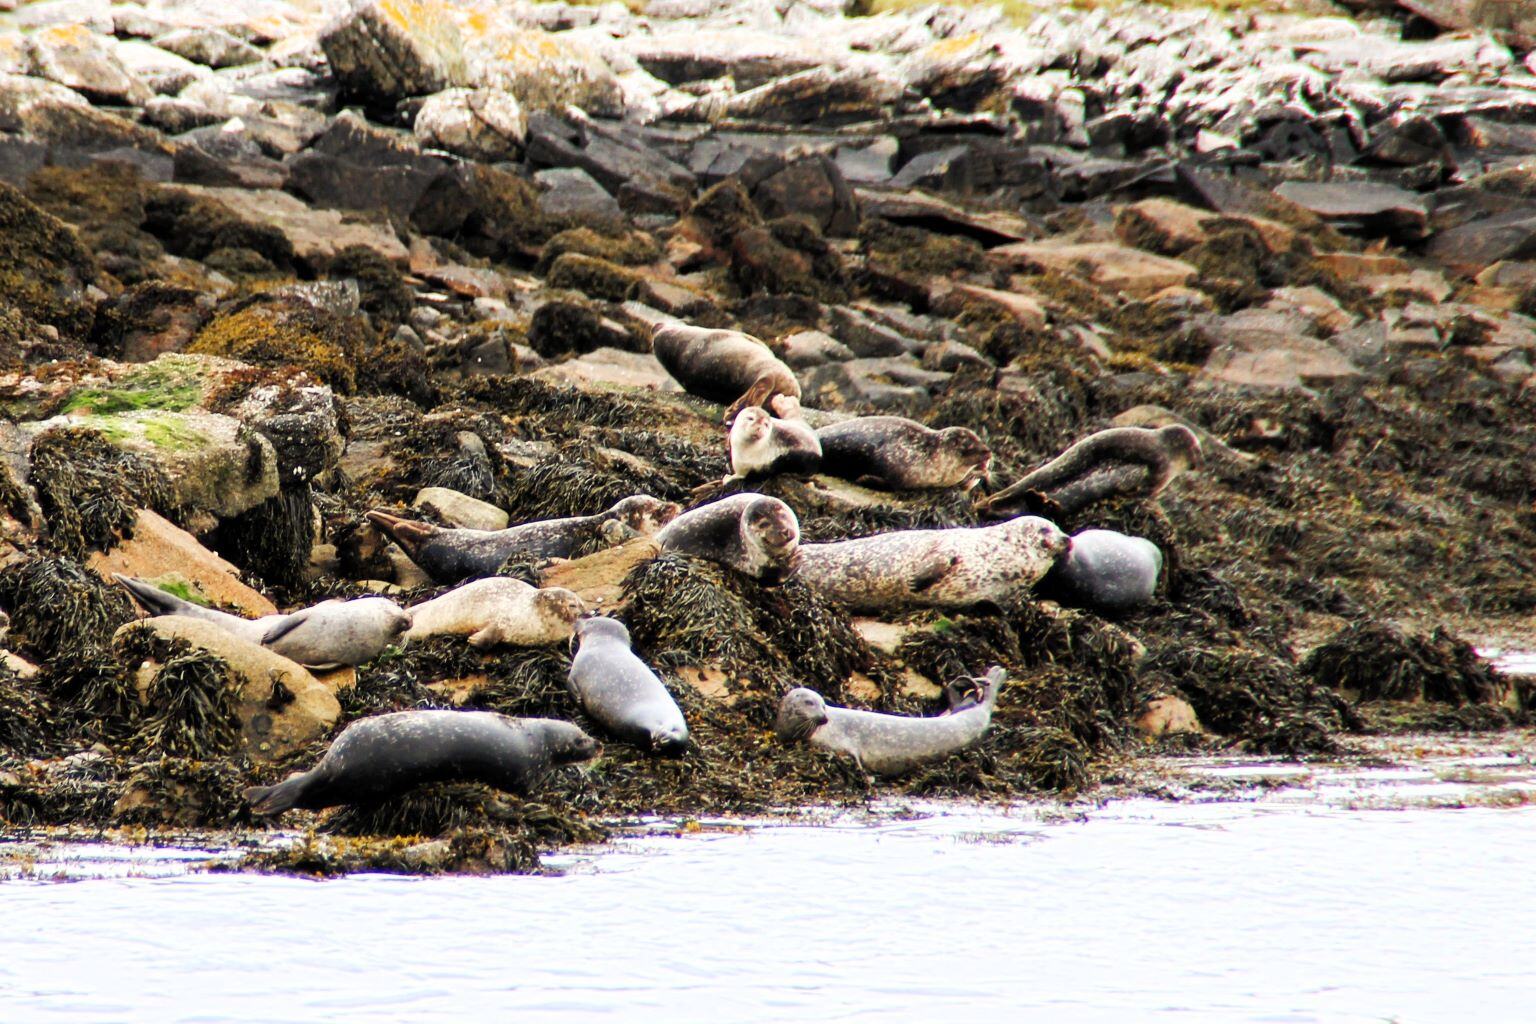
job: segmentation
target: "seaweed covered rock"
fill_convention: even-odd
[[[378,338],[361,318],[338,315],[295,295],[265,294],[253,296],[217,316],[204,327],[188,347],[188,353],[229,357],[262,366],[300,366],[339,392],[350,393],[357,388],[358,370],[366,365]]]
[[[532,262],[540,245],[550,236],[550,227],[539,208],[537,188],[525,178],[493,167],[464,163],[437,177],[422,196],[410,218],[412,226],[423,233],[446,237],[477,256],[514,262]]]
[[[188,187],[162,187],[145,200],[143,228],[175,254],[201,260],[221,259],[222,265],[247,267],[253,273],[267,273],[290,269],[295,255],[293,244],[280,229],[242,217],[222,201]]]
[[[1385,622],[1363,622],[1347,626],[1312,651],[1303,662],[1300,669],[1321,685],[1337,690],[1352,701],[1382,700],[1444,703],[1454,705],[1492,703],[1500,700],[1506,687],[1500,674],[1468,643],[1441,627],[1430,633],[1410,632]]]
[[[269,599],[240,581],[237,567],[211,552],[191,534],[150,510],[140,508],[132,525],[131,535],[122,540],[108,553],[92,553],[88,565],[106,581],[116,574],[140,578],[185,600],[210,604],[253,617],[276,613],[277,609]]]
[[[83,658],[107,648],[117,628],[134,618],[134,609],[126,593],[80,563],[68,558],[37,555],[17,560],[0,569],[0,606],[10,610],[10,631],[6,644],[45,663]]]
[[[540,355],[548,358],[570,353],[584,354],[604,348],[616,348],[622,350],[642,350],[642,345],[623,324],[581,303],[566,301],[553,301],[542,304],[532,317],[527,338],[529,345]],[[633,282],[622,275],[622,271],[609,263],[602,266],[620,272],[612,277],[589,277],[582,275],[576,280],[568,280],[563,286],[585,290],[584,286],[590,285],[598,290],[591,294],[600,294],[612,286],[614,291],[626,291]],[[565,260],[589,260],[593,263],[603,263],[586,257],[572,255],[560,257]]]
[[[357,281],[361,309],[371,317],[376,328],[391,328],[407,320],[414,306],[415,295],[393,262],[373,249],[363,245],[353,245],[340,250],[325,265],[325,273],[332,279],[351,279]]]
[[[88,550],[108,551],[135,522],[138,507],[147,506],[173,515],[179,511],[172,484],[159,462],[140,453],[117,446],[105,433],[83,427],[56,427],[38,432],[30,447],[30,476],[50,543],[60,551],[80,557]]]
[[[133,286],[98,307],[90,339],[91,350],[104,357],[129,362],[149,362],[163,354],[181,352],[212,316],[214,301],[198,290],[157,281],[147,281]]]
[[[11,186],[0,183],[0,304],[13,309],[19,318],[11,342],[28,359],[35,348],[43,358],[55,357],[48,344],[82,342],[89,333],[94,318],[92,304],[86,299],[85,289],[99,273],[96,262],[71,227],[47,213]]]

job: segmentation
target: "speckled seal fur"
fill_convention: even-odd
[[[997,517],[1025,512],[1057,516],[1072,515],[1106,498],[1124,496],[1153,497],[1180,473],[1202,465],[1201,445],[1195,433],[1184,425],[1169,425],[1158,428],[1122,427],[1105,429],[1075,443],[1055,459],[977,505],[981,511]]]
[[[569,690],[580,706],[612,736],[653,753],[680,754],[686,749],[689,733],[683,714],[659,677],[633,653],[628,629],[617,619],[594,617],[578,621],[572,643],[577,648],[568,674]]]
[[[984,679],[971,681],[979,694],[938,717],[910,717],[829,706],[817,691],[802,687],[790,691],[781,702],[775,725],[776,735],[786,743],[805,742],[822,749],[852,757],[862,769],[876,775],[898,775],[957,752],[978,741],[990,726],[993,709],[1007,674],[1001,667],[993,667]]]
[[[822,448],[821,472],[867,486],[885,490],[912,490],[960,487],[968,489],[989,478],[992,452],[975,432],[958,426],[937,430],[895,415],[852,418],[815,431]]]
[[[1027,516],[983,527],[894,531],[860,539],[800,545],[799,578],[829,600],[855,612],[896,612],[923,607],[962,608],[985,602],[1002,603],[1030,589],[1068,548],[1070,539],[1049,520]]]
[[[499,646],[536,646],[564,641],[571,636],[575,623],[585,610],[584,602],[572,591],[558,587],[538,589],[520,580],[507,577],[494,577],[466,583],[432,599],[409,607],[412,624],[404,639],[415,640],[440,634],[467,635],[470,645],[480,648]]]
[[[774,395],[785,395],[799,400],[801,388],[792,371],[760,340],[739,331],[709,329],[677,323],[658,325],[653,334],[653,352],[666,370],[690,393],[711,401],[728,404],[722,421],[730,424],[740,410],[748,406],[766,406]]]
[[[292,808],[318,809],[343,804],[377,802],[423,784],[448,781],[476,781],[510,792],[527,793],[549,767],[588,760],[602,751],[599,743],[572,723],[549,719],[517,718],[487,711],[416,710],[379,715],[355,721],[346,727],[312,770],[294,775],[273,786],[248,788],[244,794],[254,813],[270,816]]]
[[[702,505],[679,516],[655,537],[663,552],[676,552],[718,562],[766,583],[779,583],[793,572],[798,562],[799,524],[793,510],[779,499],[752,492],[744,492]]]
[[[672,520],[680,511],[679,505],[644,494],[624,498],[606,511],[593,515],[538,521],[495,531],[443,527],[403,518],[381,510],[367,512],[367,519],[391,537],[424,572],[437,582],[446,584],[491,575],[512,557],[534,560],[570,557],[578,544],[614,520],[647,537]]]

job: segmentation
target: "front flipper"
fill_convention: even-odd
[[[308,620],[310,610],[306,609],[282,617],[271,624],[263,635],[260,642],[262,646],[270,647],[275,643],[294,632]]]
[[[920,594],[933,588],[943,581],[961,561],[958,556],[935,555],[927,559],[925,564],[909,577],[909,587],[914,594]]]
[[[770,408],[770,399],[774,396],[786,393],[782,389],[783,382],[776,374],[766,373],[757,378],[745,393],[727,408],[722,421],[729,425],[741,410],[751,406],[759,406],[766,409]]]

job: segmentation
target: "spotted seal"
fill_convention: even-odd
[[[325,601],[295,612],[250,619],[191,603],[137,578],[114,573],[114,577],[151,615],[181,615],[215,623],[234,635],[264,647],[311,669],[327,669],[364,664],[376,657],[412,627],[411,615],[390,599],[378,597]]]
[[[1057,516],[1072,515],[1100,501],[1117,496],[1156,496],[1180,473],[1201,466],[1202,452],[1198,436],[1186,426],[1173,424],[1157,428],[1117,427],[1099,431],[1073,444],[1055,459],[978,504],[978,509],[990,516],[999,517],[1025,512]]]
[[[571,644],[577,649],[567,676],[570,692],[586,713],[616,738],[655,753],[676,754],[685,751],[689,731],[680,709],[658,676],[632,652],[629,630],[620,621],[603,616],[578,620]]]
[[[1153,598],[1163,566],[1163,555],[1158,546],[1149,540],[1105,529],[1087,529],[1073,535],[1070,549],[1042,580],[1037,589],[1039,594],[1070,606],[1110,612],[1123,612],[1148,602]]]
[[[412,626],[403,638],[413,640],[441,634],[467,635],[470,645],[480,648],[499,646],[537,646],[566,640],[571,634],[575,623],[585,610],[584,602],[572,591],[557,587],[538,589],[520,580],[507,577],[492,577],[466,583],[432,599],[410,606]]]
[[[1069,537],[1052,523],[1039,517],[1025,516],[989,526],[895,531],[854,540],[800,545],[799,577],[822,596],[855,612],[893,612],[925,607],[958,608],[985,602],[1000,603],[1019,595],[1034,585],[1069,547]]]
[[[760,406],[747,406],[736,415],[729,432],[729,447],[732,476],[725,478],[727,482],[742,479],[750,480],[781,473],[811,474],[819,470],[822,459],[822,447],[817,435],[804,420],[795,415],[786,415],[787,410],[798,414],[798,402],[792,399],[775,399],[775,415]]]
[[[765,406],[774,395],[786,395],[799,400],[801,388],[791,369],[776,357],[766,345],[758,339],[739,331],[708,329],[680,323],[662,323],[653,332],[653,352],[666,370],[690,393],[714,402],[728,404],[722,422],[730,423],[741,409],[750,406]]]
[[[984,679],[973,680],[975,695],[953,705],[949,711],[937,717],[911,717],[829,706],[818,692],[804,687],[791,690],[781,701],[775,725],[776,736],[785,743],[806,742],[822,749],[851,756],[864,771],[883,776],[898,775],[947,756],[977,742],[989,727],[998,694],[1008,675],[1002,667],[992,667]]]
[[[366,518],[392,538],[423,571],[436,582],[447,584],[491,575],[512,557],[534,560],[569,557],[580,543],[615,520],[647,537],[672,520],[680,510],[679,505],[644,494],[624,498],[606,511],[594,515],[537,521],[494,531],[443,527],[403,518],[381,510],[368,511]]]
[[[990,477],[991,450],[974,431],[959,426],[936,430],[906,418],[894,416],[855,417],[815,431],[822,448],[821,472],[876,489],[896,491],[960,487],[968,490]]]
[[[477,781],[505,791],[524,794],[553,766],[590,760],[601,752],[601,745],[572,723],[549,719],[512,717],[487,711],[415,710],[378,715],[352,722],[339,734],[315,767],[272,786],[248,788],[243,795],[255,814],[273,815],[295,807],[315,810],[342,804],[377,802],[430,782]]]
[[[781,500],[753,492],[744,492],[708,503],[681,514],[655,536],[663,553],[676,552],[721,563],[765,583],[779,583],[793,572],[798,561],[799,525],[794,512]]]

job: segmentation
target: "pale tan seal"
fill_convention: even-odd
[[[761,340],[739,331],[710,329],[676,323],[658,325],[653,334],[653,352],[666,370],[690,393],[711,401],[728,405],[722,421],[730,424],[740,410],[748,406],[767,406],[773,396],[786,395],[798,400],[801,396],[801,388],[793,372]]]
[[[818,692],[804,687],[791,690],[781,702],[775,726],[776,735],[785,743],[806,742],[822,749],[852,757],[861,768],[875,775],[890,776],[902,774],[968,747],[980,739],[988,729],[998,694],[1008,675],[1002,667],[993,667],[984,679],[971,680],[975,693],[938,717],[911,717],[829,706]]]
[[[895,491],[952,488],[969,489],[990,478],[991,450],[975,432],[959,426],[936,430],[906,418],[894,416],[855,417],[815,431],[822,450],[821,472],[873,488]]]
[[[1186,426],[1175,424],[1157,428],[1119,427],[1102,430],[1075,443],[1055,459],[977,505],[987,515],[1000,516],[1027,512],[1057,516],[1072,515],[1106,498],[1122,496],[1155,497],[1180,473],[1201,466],[1202,450],[1198,436]]]
[[[744,492],[702,505],[677,517],[654,537],[663,552],[676,552],[718,562],[765,583],[779,583],[793,572],[798,561],[799,525],[794,512],[781,500],[753,492]]]
[[[1046,519],[1026,516],[990,526],[896,531],[854,540],[800,545],[798,577],[829,600],[855,612],[896,612],[924,607],[961,608],[984,602],[1001,604],[1028,591],[1069,548],[1067,535]]]
[[[601,745],[572,723],[549,719],[517,718],[486,711],[416,710],[381,715],[354,721],[341,732],[315,767],[272,786],[248,788],[243,795],[256,814],[271,815],[293,808],[320,809],[341,804],[377,802],[430,782],[473,781],[525,795],[550,767],[589,760],[600,753]]]
[[[439,634],[467,635],[469,644],[478,648],[501,646],[537,646],[564,641],[571,636],[574,625],[586,609],[579,595],[562,587],[536,588],[523,581],[507,577],[493,577],[466,583],[432,599],[408,607],[413,623],[403,639],[415,640]]]

